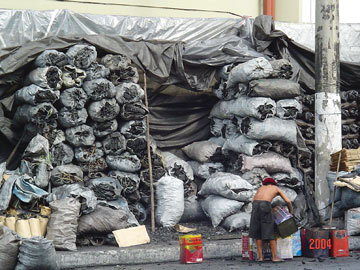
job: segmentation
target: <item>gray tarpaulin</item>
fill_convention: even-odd
[[[125,37],[136,40],[153,40],[176,41],[182,41],[186,42],[200,40],[208,40],[216,38],[239,35],[251,40],[251,32],[252,30],[251,19],[245,17],[241,18],[165,18],[109,15],[86,14],[78,13],[68,10],[50,10],[46,11],[24,10],[8,10],[0,9],[0,48],[7,48],[22,45],[29,41],[40,40],[48,37],[59,36],[107,35],[115,35]]]

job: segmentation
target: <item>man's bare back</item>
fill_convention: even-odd
[[[263,185],[265,186],[261,186],[256,193],[253,199],[253,201],[257,200],[261,200],[270,202],[278,195],[282,197],[284,201],[288,204],[290,213],[292,213],[292,209],[291,202],[280,188],[274,185]]]

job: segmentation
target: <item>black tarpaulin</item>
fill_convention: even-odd
[[[315,52],[306,48],[288,37],[282,31],[276,30],[271,16],[262,15],[255,18],[253,26],[253,35],[255,42],[255,46],[258,52],[262,52],[266,55],[277,58],[283,58],[289,60],[298,69],[300,69],[300,73],[299,82],[303,88],[311,94],[315,92]],[[360,88],[360,64],[356,64],[343,61],[340,62],[340,90],[343,91]]]

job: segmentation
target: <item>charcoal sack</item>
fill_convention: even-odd
[[[53,103],[57,101],[60,97],[60,91],[47,88],[43,88],[38,86],[34,84],[30,84],[32,85],[26,86],[16,91],[15,96],[15,100],[20,103],[25,103],[33,105],[37,105],[40,103]]]
[[[90,104],[88,108],[88,113],[90,117],[93,121],[102,122],[108,121],[113,119],[119,114],[120,110],[120,108],[118,104],[114,98],[110,99],[103,99],[99,101],[95,101],[91,103]]]
[[[16,266],[15,270],[56,270],[58,269],[56,261],[56,252],[54,246],[53,241],[47,239],[43,237],[39,237],[26,238],[22,239],[21,245],[19,249],[18,262]]]
[[[53,241],[54,245],[56,249],[63,250],[76,251],[76,236],[78,224],[78,218],[80,214],[80,210],[81,204],[74,198],[63,198],[65,199],[56,200],[50,203],[52,211],[49,222],[47,228],[47,233],[46,238]]]
[[[293,98],[301,95],[300,85],[294,81],[283,79],[263,79],[259,80],[254,80],[249,83],[249,95],[255,97],[268,97],[276,100]]]
[[[202,208],[204,212],[211,220],[212,224],[214,228],[218,226],[225,218],[237,212],[239,212],[244,203],[239,201],[228,199],[221,196],[211,195],[205,199],[200,202]]]
[[[164,227],[172,227],[177,224],[180,220],[183,214],[184,210],[184,190],[183,181],[171,176],[163,176],[157,183],[156,188],[156,192],[157,206],[155,210],[155,216],[157,223]]]

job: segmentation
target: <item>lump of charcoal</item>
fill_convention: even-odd
[[[355,134],[357,134],[359,132],[360,126],[357,124],[352,124],[349,126],[350,132],[350,133]]]
[[[65,53],[54,50],[45,50],[35,59],[34,64],[37,68],[38,67],[55,66],[61,69],[61,68],[69,63],[69,59]]]
[[[124,82],[130,82],[137,83],[139,80],[139,75],[136,67],[133,67],[129,66],[125,68],[119,68],[115,70],[110,73],[109,78],[114,85],[116,86]]]
[[[140,86],[140,85],[133,83],[122,83],[116,87],[116,99],[120,104],[138,102],[144,99],[144,91]]]
[[[146,124],[145,120],[133,120],[131,121],[123,122],[120,124],[119,131],[127,138],[132,138],[145,135],[146,129]]]
[[[62,105],[69,108],[80,109],[84,108],[88,98],[87,94],[80,88],[70,88],[63,90],[60,96],[60,101],[61,105]]]
[[[111,169],[116,170],[127,172],[136,172],[140,170],[141,166],[141,164],[139,158],[135,155],[131,155],[129,152],[125,152],[119,155],[107,155],[106,157],[106,161],[107,163]]]
[[[147,148],[147,144],[146,137],[142,136],[140,137],[132,138],[127,140],[126,144],[126,148],[128,149],[130,153],[135,154],[139,157],[141,157],[146,154]]]
[[[47,88],[60,89],[62,86],[62,71],[58,68],[54,66],[49,66],[51,67],[37,68],[29,73],[27,79],[25,81],[30,82],[43,88]]]
[[[106,67],[111,71],[114,71],[120,68],[125,68],[131,63],[131,59],[128,56],[120,54],[116,55],[108,54],[101,58],[100,63]]]
[[[103,148],[101,142],[94,142],[96,143],[90,146],[83,146],[75,148],[75,159],[79,162],[88,162],[95,161],[104,156],[104,153]]]
[[[86,125],[79,125],[81,126],[77,126],[66,129],[65,133],[66,137],[66,140],[71,144],[76,147],[81,146],[88,146],[92,145],[95,141],[95,136],[94,136],[92,128]]]
[[[52,165],[55,167],[57,166],[71,163],[74,157],[74,153],[71,147],[66,144],[62,143],[58,143],[58,144],[53,145],[51,149],[51,157],[50,155]]]
[[[228,151],[226,159],[227,159],[227,163],[225,164],[226,168],[226,172],[228,172],[239,175],[240,172],[242,167],[243,167],[243,163],[242,154],[231,151]]]
[[[156,166],[165,167],[164,162],[164,158],[163,154],[159,151],[151,147],[150,149],[152,164],[152,166]],[[146,151],[141,158],[141,164],[142,168],[147,168],[149,167],[148,160],[148,156]]]
[[[112,119],[114,120],[111,120],[103,122],[93,122],[92,125],[93,130],[96,137],[103,137],[110,134],[114,132],[118,129],[118,123],[116,119]]]
[[[105,78],[110,74],[110,70],[103,65],[99,64],[96,62],[94,63],[93,63],[85,70],[86,72],[86,76],[85,81],[89,81],[101,78]]]
[[[140,180],[139,176],[137,174],[119,171],[115,170],[116,171],[110,171],[108,175],[108,176],[118,180],[120,184],[123,188],[123,192],[127,194],[133,193],[135,191],[139,188]]]
[[[153,183],[155,183],[162,177],[166,175],[166,171],[163,167],[155,166],[152,169],[152,170]],[[150,187],[150,174],[149,169],[145,169],[140,172],[140,180],[143,185],[147,187]]]
[[[120,110],[120,108],[118,104],[114,98],[112,99],[104,99],[99,101],[95,101],[90,104],[88,108],[88,113],[90,117],[93,121],[102,122],[108,121],[113,119],[119,114]]]
[[[67,88],[75,87],[79,87],[83,84],[84,78],[85,80],[86,75],[85,71],[82,70],[75,67],[76,66],[69,65],[67,65],[63,67],[62,79],[64,87]]]
[[[342,134],[345,135],[349,133],[350,132],[350,128],[349,125],[342,125]]]
[[[293,73],[293,67],[291,63],[288,60],[284,59],[281,59],[277,60],[269,61],[273,69],[270,76],[272,78],[277,78],[290,79]]]
[[[126,150],[126,140],[124,136],[119,132],[115,132],[106,136],[102,143],[105,154],[109,155],[109,154],[113,155],[117,155],[120,154]]]
[[[60,124],[63,128],[67,128],[80,125],[85,124],[88,116],[88,114],[85,108],[79,109],[80,110],[64,107],[60,109],[59,113],[58,120]]]
[[[91,100],[97,101],[101,100],[105,98],[111,98],[115,97],[116,91],[115,87],[111,82],[106,79],[102,78],[98,79],[84,82],[83,88],[84,90]]]
[[[56,167],[52,170],[50,178],[51,182],[55,187],[60,186],[66,184],[72,184],[78,182],[82,182],[83,180],[83,172],[80,167],[77,166],[72,164],[68,164],[66,165],[61,165]]]
[[[144,118],[148,113],[148,111],[143,103],[139,102],[134,102],[136,103],[128,103],[122,104],[121,109],[120,117],[124,120],[126,121],[133,120],[139,120]]]
[[[95,172],[100,172],[105,171],[108,167],[108,166],[104,158],[103,157],[99,158],[99,159],[88,162],[83,162],[79,163],[79,165],[83,172],[89,174]]]
[[[87,184],[87,187],[94,191],[96,197],[101,200],[111,201],[120,198],[121,194],[123,188],[119,182],[116,178],[108,177],[104,177],[100,178],[90,179]]]
[[[96,62],[97,54],[96,48],[94,46],[90,45],[82,44],[71,46],[66,53],[66,54],[69,58],[69,62],[79,68],[84,69],[88,68],[92,63]]]

